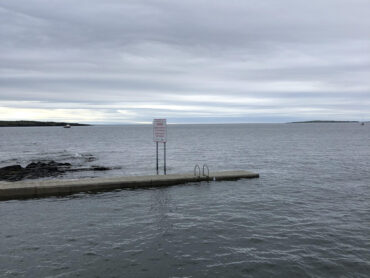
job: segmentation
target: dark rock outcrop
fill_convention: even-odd
[[[98,166],[92,166],[91,170],[96,171],[105,171],[110,170],[112,169],[108,167]]]
[[[13,181],[19,180],[23,178],[20,178],[20,174],[23,170],[22,166],[20,165],[10,165],[12,166],[8,166],[1,168],[0,169],[0,180]]]
[[[72,165],[69,163],[59,163],[54,161],[50,161],[44,162],[40,161],[38,162],[33,162],[29,164],[24,168],[20,165],[13,165],[0,168],[0,181],[19,181],[25,179],[34,179],[48,177],[55,177],[63,174],[67,172],[86,171],[102,171],[111,170],[111,168],[100,166],[94,166],[87,168],[72,168]]]

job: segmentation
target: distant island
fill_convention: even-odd
[[[310,121],[305,121],[289,122],[292,123],[359,123],[359,121],[342,121],[326,120],[314,120]]]
[[[0,121],[0,127],[34,127],[53,126],[64,126],[68,125],[73,126],[90,126],[87,124],[72,123],[62,122],[51,122],[29,121],[25,121],[21,120],[23,121]]]

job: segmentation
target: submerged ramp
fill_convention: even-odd
[[[0,200],[31,198],[66,195],[82,192],[92,192],[112,190],[116,189],[133,188],[159,187],[189,183],[190,182],[213,181],[238,180],[244,178],[258,178],[259,174],[247,171],[225,171],[209,173],[209,176],[195,176],[192,174],[179,174],[161,175],[139,176],[134,176],[107,178],[94,178],[86,179],[64,180],[30,181],[12,182],[0,183]]]

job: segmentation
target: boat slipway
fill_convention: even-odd
[[[132,176],[108,178],[96,178],[84,179],[62,180],[64,179],[54,180],[32,181],[31,180],[16,182],[8,182],[0,183],[0,200],[20,199],[29,198],[37,198],[41,197],[67,195],[82,192],[94,192],[130,188],[136,188],[159,187],[205,181],[218,181],[235,180],[249,178],[258,178],[259,174],[247,171],[224,171],[220,172],[212,172],[208,175],[196,176],[193,174],[177,174],[161,175],[139,176]]]

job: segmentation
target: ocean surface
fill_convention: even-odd
[[[195,164],[208,164],[210,171],[246,169],[260,173],[260,179],[219,182],[205,182],[161,188],[133,190],[118,190],[109,192],[37,199],[0,201],[0,277],[370,277],[370,125],[353,124],[251,124],[229,125],[168,125],[167,157],[168,173],[192,172]],[[71,178],[155,174],[155,145],[152,141],[152,127],[144,126],[100,126],[63,128],[55,127],[0,128],[0,167],[15,164],[26,165],[32,161],[47,160],[72,163],[73,167],[108,166],[114,170],[103,172],[74,172],[59,178]],[[160,164],[163,165],[162,148],[160,148]]]

